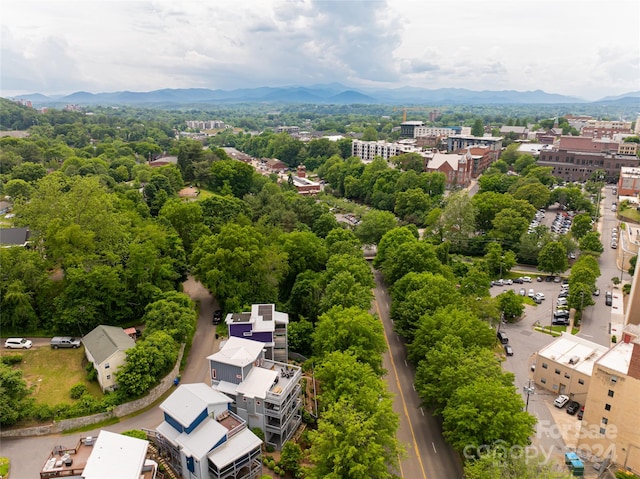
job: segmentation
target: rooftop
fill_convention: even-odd
[[[590,376],[595,363],[608,351],[607,347],[601,345],[567,333],[563,333],[560,337],[544,348],[539,351],[538,355],[569,367],[580,373]]]

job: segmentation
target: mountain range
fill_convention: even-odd
[[[498,90],[494,91],[476,91],[459,88],[428,89],[413,87],[406,87],[391,89],[355,89],[336,83],[330,84],[309,86],[265,87],[228,90],[195,88],[179,89],[164,89],[146,92],[136,92],[126,91],[97,93],[77,92],[64,96],[48,96],[36,93],[19,97],[29,99],[34,104],[43,106],[61,104],[95,105],[100,104],[119,105],[199,104],[270,103],[325,104],[388,104],[392,105],[415,104],[439,105],[540,104],[613,103],[627,104],[636,102],[640,104],[640,91],[632,92],[622,95],[607,97],[592,103],[576,97],[548,93],[540,90],[530,91]]]

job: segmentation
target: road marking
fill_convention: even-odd
[[[433,450],[434,448],[434,453],[437,454],[437,451],[434,443],[432,441]]]
[[[408,362],[407,364],[406,358],[404,361],[405,367],[408,367]]]
[[[404,412],[408,422],[413,442],[413,446],[419,463],[423,478],[427,479],[422,460],[419,450],[414,431],[404,397],[403,391],[400,385],[399,378],[393,355],[390,350],[388,339],[386,333],[386,329],[383,328],[384,337],[389,351],[389,359],[390,359],[396,380],[396,384],[398,388],[403,407]],[[381,316],[377,300],[378,299],[373,298],[379,318]],[[405,477],[402,470],[400,458],[398,458],[398,462],[400,469],[401,477]]]
[[[414,391],[416,391],[415,384],[412,384],[412,387]]]
[[[420,408],[422,415],[423,417],[424,415],[424,411],[422,407],[420,407]]]

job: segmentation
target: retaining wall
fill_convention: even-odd
[[[152,404],[172,387],[174,387],[174,379],[178,376],[180,364],[184,353],[185,344],[183,344],[180,349],[177,361],[171,372],[161,380],[160,384],[152,389],[147,395],[142,398],[116,406],[112,411],[93,415],[68,419],[57,421],[51,424],[25,428],[8,429],[4,428],[0,432],[0,438],[39,436],[60,433],[67,430],[81,428],[107,420],[116,417],[123,417],[136,412]]]

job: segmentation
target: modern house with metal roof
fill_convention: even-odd
[[[236,479],[250,479],[259,477],[262,471],[261,458],[261,439],[248,429],[245,421],[230,410],[231,398],[202,383],[180,385],[160,406],[164,414],[164,420],[156,429],[156,444],[161,454],[168,459],[174,470],[183,478]]]
[[[87,359],[92,362],[97,372],[98,381],[103,391],[109,391],[115,389],[116,385],[115,374],[116,370],[126,361],[126,351],[134,347],[136,343],[130,336],[126,334],[122,328],[113,326],[100,325],[83,337],[82,341],[84,345]]]
[[[243,338],[264,343],[265,347],[265,358],[271,360],[275,360],[287,363],[288,357],[288,347],[287,336],[288,314],[276,311],[274,304],[253,304],[250,312],[232,313],[228,314],[225,321],[228,326],[229,336]]]
[[[285,442],[292,437],[301,422],[301,406],[302,402],[300,397],[302,372],[300,367],[265,358],[266,345],[262,342],[231,336],[218,352],[208,357],[211,375],[212,388],[232,398],[231,410],[247,422],[250,428],[257,427],[264,432],[266,444],[280,450]]]

